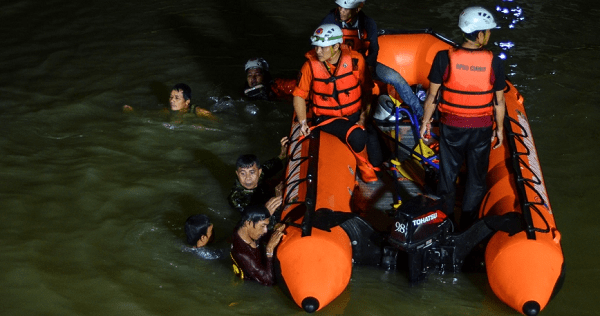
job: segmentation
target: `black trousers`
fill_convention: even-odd
[[[459,128],[446,125],[440,123],[440,170],[438,188],[438,193],[445,201],[445,210],[447,214],[453,213],[455,201],[456,189],[456,181],[461,167],[464,161],[466,161],[467,174],[464,196],[462,206],[462,212],[461,219],[464,215],[466,219],[476,217],[481,202],[487,190],[486,183],[486,177],[489,161],[489,156],[491,148],[491,138],[493,134],[493,127],[477,128]]]
[[[360,112],[358,112],[346,117],[349,120],[338,119],[319,127],[321,131],[326,132],[335,136],[341,141],[351,147],[354,152],[361,152],[366,148],[370,163],[374,166],[379,166],[383,161],[383,156],[381,151],[381,147],[375,127],[369,122],[365,128],[365,130],[358,128],[353,130],[346,141],[347,132],[357,123],[360,118]],[[314,119],[314,126],[321,123],[333,117],[330,116],[316,116]]]

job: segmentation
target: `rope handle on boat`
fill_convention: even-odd
[[[288,174],[285,179],[286,187],[285,187],[283,200],[282,209],[289,205],[303,203],[296,201],[290,201],[288,198],[287,193],[290,192],[298,186],[303,182],[307,180],[307,178],[298,178],[297,180],[291,181],[291,178],[301,166],[304,162],[308,161],[309,157],[307,155],[306,157],[300,156],[296,159],[296,152],[301,149],[301,144],[309,138],[302,136],[290,139],[290,145],[294,144],[293,148],[290,149],[289,159],[292,163],[298,161],[299,163],[295,165],[293,169],[289,170]],[[301,123],[292,131],[292,135],[300,134]]]
[[[294,168],[288,172],[288,175],[285,180],[286,184],[285,193],[289,192],[302,183],[302,182],[307,181],[307,178],[300,178],[296,180],[291,181],[290,177],[295,174],[297,169],[304,163],[309,160],[310,156],[294,158],[296,153],[299,149],[302,143],[310,138],[303,136],[298,132],[301,128],[302,124],[299,122],[298,126],[293,130],[292,135],[300,134],[297,138],[293,138],[290,140],[290,144],[295,143],[294,147],[291,149],[289,157],[290,157],[290,161],[300,161]],[[346,117],[332,117],[316,125],[308,127],[311,131],[319,127],[330,123],[331,122],[339,119],[348,120]],[[284,195],[284,200],[283,207],[287,206],[287,205],[304,203],[304,201],[291,201]]]
[[[517,184],[517,191],[520,197],[523,216],[526,226],[526,232],[528,239],[536,240],[535,232],[546,233],[550,232],[550,225],[538,207],[546,204],[542,194],[534,186],[543,183],[539,177],[524,160],[522,156],[529,156],[531,152],[528,146],[526,146],[524,139],[530,137],[522,124],[508,115],[506,115],[505,125],[507,132],[509,146],[511,150],[511,159],[513,163],[513,168],[515,172],[515,180]],[[542,220],[547,228],[544,229],[535,227],[531,213],[532,209]],[[539,202],[529,200],[526,191],[525,187],[529,188],[538,197]],[[524,178],[521,168],[528,170],[536,178]],[[517,141],[527,150],[518,152],[516,144]],[[513,130],[511,123],[513,123],[520,128],[522,132],[518,133]]]
[[[300,132],[301,125],[298,121],[298,126],[291,132],[292,136],[290,142],[290,152],[289,156],[290,162],[298,162],[290,171],[289,169],[285,180],[286,186],[284,191],[283,202],[281,208],[282,212],[287,206],[294,205],[298,205],[302,204],[306,205],[306,211],[301,214],[293,211],[301,209],[296,208],[291,212],[290,212],[281,220],[292,226],[297,227],[302,229],[302,236],[307,236],[311,234],[312,225],[310,223],[311,216],[314,211],[314,204],[309,197],[308,192],[310,189],[308,184],[306,188],[307,192],[303,201],[294,200],[297,196],[291,198],[290,193],[296,190],[303,183],[308,183],[311,178],[310,174],[303,178],[300,178],[298,169],[304,164],[310,162],[311,154],[307,156],[302,156],[298,154],[302,149],[301,145],[309,139],[313,139],[316,137],[312,133],[306,136],[302,136]],[[293,216],[303,215],[304,217],[302,224],[297,224],[292,221],[294,221]],[[298,179],[292,180],[292,177],[296,177],[297,175]],[[314,126],[312,129],[316,128],[318,126]]]

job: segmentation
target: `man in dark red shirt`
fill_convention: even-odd
[[[266,245],[260,244],[260,239],[267,234],[267,228],[269,224],[270,216],[269,210],[263,204],[246,207],[234,233],[231,251],[230,255],[233,261],[233,265],[234,273],[244,279],[249,279],[254,280],[264,285],[273,285],[275,281],[273,270],[273,257],[275,248],[282,239],[284,226],[283,225],[275,229]]]

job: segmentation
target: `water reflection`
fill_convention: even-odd
[[[509,21],[508,29],[514,29],[516,24],[524,20],[523,12],[522,8],[518,5],[512,8],[498,5],[496,7],[496,11],[502,14],[502,18]],[[505,60],[508,58],[507,53],[510,50],[515,46],[514,42],[510,41],[501,41],[495,44],[500,47],[502,52],[498,54],[501,59]],[[508,2],[512,3],[514,0],[503,0],[503,2]],[[511,72],[506,74],[511,75]]]

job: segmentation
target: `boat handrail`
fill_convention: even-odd
[[[529,156],[531,152],[523,139],[530,137],[522,124],[508,115],[505,116],[505,127],[507,131],[508,141],[513,168],[515,175],[516,186],[519,197],[524,222],[525,220],[527,239],[536,240],[535,232],[544,233],[550,233],[550,225],[537,206],[547,204],[543,196],[535,187],[535,185],[543,184],[541,180],[526,162],[524,161],[523,156]],[[536,212],[546,225],[546,229],[538,228],[534,226],[532,215],[532,209]],[[532,201],[527,197],[526,186],[534,192],[539,201]],[[536,177],[529,179],[523,176],[522,169],[526,169]],[[511,123],[513,123],[520,128],[522,132],[518,133],[513,130]],[[517,140],[526,150],[520,152],[517,148]]]
[[[305,163],[313,164],[317,163],[318,159],[314,159],[319,152],[315,153],[313,147],[309,145],[309,156],[303,156],[295,157],[298,150],[301,150],[301,144],[309,139],[318,142],[318,130],[314,132],[305,137],[301,136],[290,140],[290,144],[295,143],[294,147],[290,151],[289,157],[290,162],[299,162],[288,173],[285,180],[286,186],[281,209],[283,210],[287,206],[298,204],[304,204],[306,207],[301,225],[293,223],[290,217],[291,212],[286,215],[286,217],[280,220],[287,223],[292,226],[296,226],[302,229],[302,236],[310,236],[312,228],[311,219],[312,215],[315,211],[315,205],[314,201],[315,191],[314,185],[310,185],[317,183],[314,175],[309,170],[315,170],[316,166],[310,166],[307,168],[308,172],[305,178],[291,179],[295,175],[297,170]],[[303,182],[307,182],[306,193],[303,201],[291,200],[289,194],[291,192]],[[300,135],[299,129],[302,127],[299,123],[292,133],[292,135]]]

